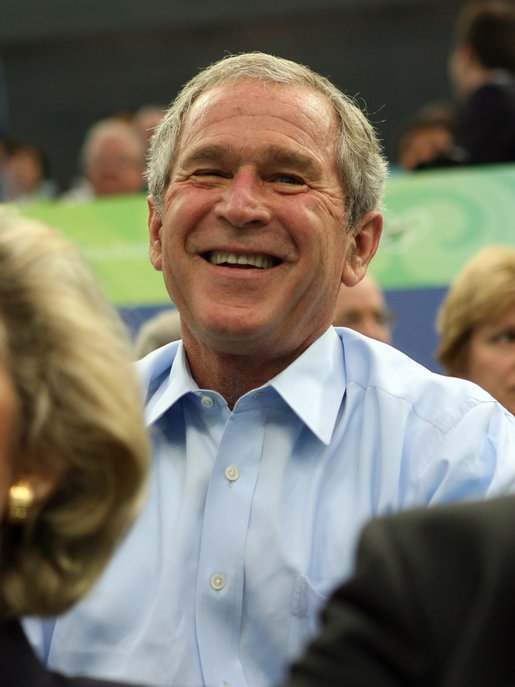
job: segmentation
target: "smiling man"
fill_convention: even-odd
[[[146,507],[91,596],[71,613],[35,638],[49,664],[65,671],[131,679],[167,687],[265,687],[283,679],[290,662],[316,631],[320,607],[331,591],[351,570],[355,542],[362,524],[372,516],[412,506],[498,493],[511,488],[515,477],[515,421],[494,400],[472,384],[433,375],[392,348],[350,330],[331,327],[339,286],[360,282],[380,240],[380,209],[386,169],[374,131],[360,110],[326,79],[289,60],[253,53],[225,58],[194,77],[176,98],[153,138],[148,170],[150,255],[180,313],[182,339],[153,352],[139,363],[147,394],[146,415],[154,437],[154,472]]]

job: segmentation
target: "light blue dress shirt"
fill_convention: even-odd
[[[350,573],[357,536],[364,522],[373,516],[416,505],[492,495],[511,490],[515,481],[515,419],[476,385],[430,373],[393,348],[346,330],[330,329],[288,368],[264,386],[241,397],[231,412],[219,394],[199,389],[191,377],[181,343],[170,344],[141,361],[141,372],[148,392],[147,419],[154,432],[155,458],[148,502],[104,575],[86,600],[52,626],[28,623],[31,638],[53,669],[144,682],[165,687],[265,687],[283,679],[289,661],[296,656],[316,629],[319,608],[334,586]]]

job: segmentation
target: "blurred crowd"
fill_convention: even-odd
[[[489,0],[465,4],[456,21],[448,62],[448,80],[454,97],[452,101],[436,100],[425,103],[398,125],[394,159],[390,160],[392,169],[408,172],[439,167],[510,162],[515,161],[515,65],[514,12],[513,3],[502,0]],[[77,172],[66,188],[60,188],[53,177],[50,163],[53,151],[46,150],[44,141],[31,141],[19,136],[11,137],[7,119],[8,94],[3,83],[0,87],[0,200],[17,203],[58,197],[77,201],[105,195],[134,193],[145,189],[143,174],[145,156],[151,134],[163,115],[164,106],[154,104],[145,104],[131,112],[118,112],[93,123],[84,136],[81,148],[77,153]]]
[[[28,202],[56,198],[71,201],[80,201],[102,196],[137,193],[143,191],[145,186],[143,175],[147,148],[153,131],[163,116],[164,107],[147,103],[133,113],[117,113],[94,122],[85,135],[78,155],[77,174],[67,189],[61,189],[53,178],[49,163],[49,155],[43,146],[21,138],[13,137],[6,133],[0,136],[0,201],[23,204]]]

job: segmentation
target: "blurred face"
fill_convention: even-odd
[[[0,513],[5,513],[7,496],[9,489],[13,482],[12,467],[12,454],[17,405],[17,400],[13,382],[4,364],[0,361]]]
[[[166,286],[183,319],[183,338],[188,349],[188,341],[221,354],[250,354],[264,358],[299,354],[330,325],[341,280],[354,284],[366,268],[358,240],[345,231],[343,194],[337,170],[335,147],[337,126],[335,114],[319,95],[298,86],[279,86],[250,80],[216,87],[203,94],[192,106],[183,126],[168,187],[164,195],[162,219],[154,212],[151,198],[149,222],[152,261],[155,268],[163,270]],[[380,217],[371,212],[361,224],[373,227],[373,256],[380,232]]]
[[[352,287],[341,286],[338,297],[333,324],[339,326],[348,327],[374,339],[391,344],[391,335],[389,323],[390,315],[387,309],[381,292],[373,280],[365,276],[359,283]]]
[[[107,195],[135,193],[141,191],[143,187],[143,160],[142,151],[136,143],[119,138],[109,137],[100,140],[89,160],[86,174],[96,194],[100,196]]]
[[[34,190],[43,179],[43,175],[40,162],[30,151],[24,150],[19,150],[11,155],[7,160],[5,173],[6,175],[6,184],[10,190],[18,194],[28,193]]]
[[[503,317],[496,321],[478,326],[473,332],[469,344],[465,368],[463,376],[481,386],[513,414],[515,414],[515,306],[507,311]]]
[[[452,135],[448,129],[439,125],[425,127],[411,133],[400,156],[399,162],[402,167],[407,170],[414,170],[418,165],[432,161],[438,156],[448,150],[452,142]]]
[[[471,51],[469,45],[460,43],[455,46],[450,55],[448,61],[448,71],[451,87],[456,97],[460,100],[464,100],[475,87],[471,79],[470,73],[471,57]]]
[[[145,143],[145,147],[148,148],[150,141],[155,129],[160,123],[164,114],[164,110],[160,108],[149,108],[138,114],[135,118],[134,123],[141,135]]]

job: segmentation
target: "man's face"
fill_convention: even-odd
[[[143,189],[143,152],[130,142],[114,137],[107,137],[99,142],[89,162],[86,174],[97,196],[136,193]]]
[[[350,282],[358,278],[348,264],[355,242],[345,229],[343,194],[337,170],[335,145],[337,129],[335,114],[320,96],[302,87],[267,85],[248,80],[212,88],[196,101],[184,122],[164,200],[162,218],[154,211],[151,198],[149,222],[152,264],[163,271],[168,292],[181,313],[184,339],[221,354],[256,355],[264,359],[299,354],[326,329],[332,319],[336,297],[342,277]]]
[[[374,339],[391,344],[391,334],[389,322],[390,318],[383,296],[379,288],[371,278],[365,276],[363,280],[351,288],[342,285],[337,301],[333,325],[338,326],[348,327]]]

